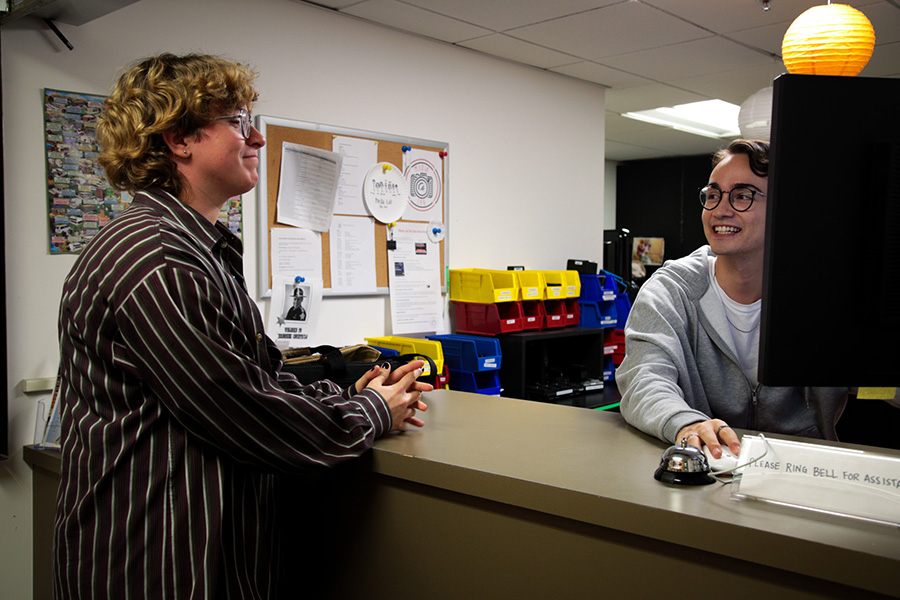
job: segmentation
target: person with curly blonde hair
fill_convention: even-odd
[[[351,460],[369,449],[376,437],[422,424],[416,412],[427,409],[420,396],[432,386],[416,381],[424,363],[418,360],[395,370],[375,367],[346,390],[327,380],[304,386],[282,368],[282,354],[265,332],[259,309],[244,287],[241,241],[216,219],[228,199],[248,192],[257,184],[259,153],[266,140],[250,121],[256,73],[248,67],[216,56],[163,54],[140,61],[122,75],[107,100],[96,131],[103,150],[99,158],[112,185],[135,194],[133,202],[87,245],[65,281],[59,315],[61,438],[62,461],[54,539],[54,591],[57,598],[271,598],[278,595],[280,516],[275,507],[280,477]]]
[[[190,55],[179,57],[168,53],[145,60],[124,74],[105,103],[105,110],[97,125],[97,137],[102,149],[97,161],[104,167],[109,183],[117,189],[132,192],[159,186],[179,197],[185,190],[178,171],[178,160],[184,161],[190,156],[172,154],[165,137],[168,132],[177,131],[186,137],[194,136],[214,121],[213,112],[220,109],[227,113],[243,106],[248,114],[258,95],[252,85],[257,75],[252,69],[215,56]],[[254,141],[262,145],[266,142],[259,135]]]

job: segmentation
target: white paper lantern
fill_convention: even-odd
[[[770,141],[773,87],[769,86],[759,90],[749,97],[741,106],[738,117],[739,128],[743,138]]]

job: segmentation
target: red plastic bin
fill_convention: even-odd
[[[523,314],[523,330],[540,330],[544,328],[545,324],[545,313],[543,301],[537,300],[532,301],[524,301],[520,302]]]
[[[523,327],[524,316],[520,302],[486,303],[480,303],[452,301],[456,308],[456,325],[455,329],[457,333],[468,333],[486,335],[495,335],[503,333],[522,331]]]
[[[566,326],[576,326],[580,324],[581,318],[581,310],[578,298],[567,298],[564,300],[566,311]]]
[[[544,307],[545,313],[544,328],[557,328],[566,326],[568,321],[566,303],[565,299],[557,299],[555,300],[544,300]]]

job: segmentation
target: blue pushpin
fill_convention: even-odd
[[[295,283],[300,283],[305,282],[305,278],[301,276],[297,276],[296,278],[295,276]]]
[[[437,227],[435,227],[431,230],[433,234],[437,234],[441,233],[441,229]]]
[[[411,147],[406,145],[403,145],[401,149],[403,153],[404,152],[407,152],[411,150]]]

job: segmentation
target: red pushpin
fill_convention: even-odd
[[[444,151],[440,151],[439,153],[439,157],[442,158],[446,157],[448,154],[448,152]]]

